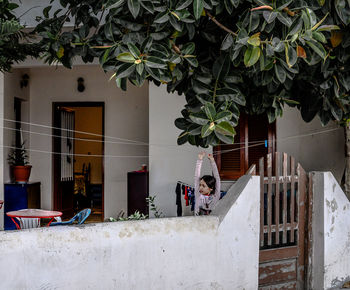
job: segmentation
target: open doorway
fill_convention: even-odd
[[[54,184],[54,209],[63,212],[63,219],[69,219],[76,213],[85,208],[91,208],[92,212],[87,221],[94,222],[102,221],[104,216],[104,164],[103,160],[104,152],[104,103],[90,102],[65,102],[63,103],[53,103],[53,117],[54,129],[53,136],[54,152],[53,156]]]

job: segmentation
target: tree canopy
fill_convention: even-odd
[[[14,15],[13,11],[18,7],[18,4],[9,2],[8,0],[0,0],[0,72],[6,72],[11,70],[12,65],[16,62],[24,61],[28,55],[29,56],[38,57],[41,51],[40,45],[28,41],[29,35],[23,31],[24,27],[20,24],[18,18]]]
[[[127,80],[139,87],[148,79],[159,85],[166,85],[169,92],[184,94],[187,103],[181,112],[182,116],[175,121],[175,125],[183,131],[178,138],[178,144],[187,143],[205,147],[223,142],[232,144],[241,111],[251,114],[266,114],[271,122],[281,115],[286,104],[297,107],[305,121],[311,121],[317,114],[324,125],[332,119],[340,121],[349,118],[350,62],[350,0],[344,0],[198,0],[63,0],[57,1],[51,0],[51,4],[59,3],[63,9],[56,10],[50,5],[43,10],[43,15],[38,18],[39,23],[34,32],[41,36],[40,46],[46,51],[45,58],[49,64],[59,62],[70,68],[74,58],[80,56],[84,62],[92,62],[96,57],[105,71],[112,71],[117,84],[122,90],[127,90]],[[64,29],[71,22],[73,27]]]

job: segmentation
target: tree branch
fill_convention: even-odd
[[[218,26],[227,32],[237,37],[237,34],[222,24],[216,20],[214,16],[212,16],[206,9],[205,11],[206,13],[211,20]]]

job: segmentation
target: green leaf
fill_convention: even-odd
[[[195,50],[195,44],[192,42],[188,42],[190,43],[187,43],[182,47],[181,52],[183,55],[191,55]]]
[[[128,6],[129,10],[134,18],[136,19],[139,13],[140,9],[140,4],[139,0],[128,0]]]
[[[215,134],[219,139],[220,140],[226,144],[234,144],[234,136],[226,135],[221,134],[216,131],[214,131]]]
[[[117,60],[124,62],[130,63],[134,63],[135,62],[135,58],[134,57],[131,53],[127,52],[123,52],[125,53],[121,53],[117,56]]]
[[[217,132],[224,135],[230,135],[232,136],[236,134],[235,130],[232,125],[228,122],[226,121],[224,121],[216,125],[215,130]]]
[[[124,91],[128,90],[127,89],[127,78],[116,78],[116,83],[118,88],[122,89]]]
[[[140,54],[141,54],[138,48],[132,43],[128,43],[127,46],[128,44],[128,48],[131,53],[134,57],[135,58],[139,58]]]
[[[314,26],[317,22],[317,18],[316,15],[313,10],[312,10],[308,8],[304,9],[306,10],[307,15],[309,19],[310,24],[310,28]]]
[[[189,62],[191,66],[196,67],[198,67],[198,60],[196,58],[190,57],[186,57],[188,58],[185,58],[187,62]]]
[[[261,52],[260,47],[254,46],[249,46],[245,53],[244,58],[244,63],[246,67],[248,67],[252,66],[259,60],[260,54]]]
[[[220,80],[224,80],[224,79],[229,71],[230,67],[230,63],[229,55],[227,54],[223,54],[225,55],[222,55],[214,62],[213,67],[213,74],[215,78],[216,79]]]
[[[259,32],[255,34],[250,37],[249,38],[247,42],[253,46],[260,46],[260,32]]]
[[[177,118],[174,123],[177,128],[181,130],[186,130],[187,128],[188,123],[185,118]]]
[[[229,111],[222,111],[217,114],[216,115],[214,119],[217,124],[222,122],[225,121],[230,121],[232,117],[232,113]]]
[[[316,42],[306,41],[306,42],[316,53],[317,54],[323,59],[325,59],[327,55],[327,54],[324,48],[320,43]]]
[[[272,23],[274,21],[278,14],[278,12],[272,11],[274,12],[268,11],[263,11],[263,16],[265,20],[268,24]]]
[[[167,67],[166,64],[161,58],[151,56],[149,57],[148,57],[145,63],[146,65],[147,66],[151,68],[165,68]]]
[[[324,25],[320,26],[317,30],[318,31],[327,31],[340,30],[340,27],[336,25]]]
[[[160,13],[155,17],[154,22],[155,23],[161,23],[159,24],[167,22],[169,20],[169,16],[168,11],[163,11],[165,12]]]
[[[192,0],[181,0],[177,3],[176,8],[176,10],[181,10],[187,8],[192,2]]]
[[[294,66],[297,61],[297,53],[294,47],[290,46],[287,44],[285,44],[285,49],[286,61],[289,67],[290,67]]]
[[[177,139],[177,143],[178,145],[182,145],[186,143],[188,141],[189,133],[185,131],[183,132],[179,135]]]
[[[215,107],[211,102],[207,102],[204,107],[205,112],[208,118],[212,121],[213,121],[216,115],[216,111]]]
[[[136,65],[134,64],[129,63],[125,63],[123,64],[117,68],[116,75],[115,77],[118,78],[124,78],[129,76],[134,72],[135,68]]]
[[[198,112],[200,113],[194,113],[189,116],[191,120],[195,123],[199,125],[204,125],[208,124],[209,120],[202,112]]]
[[[275,64],[275,73],[277,77],[280,82],[281,83],[283,84],[285,82],[286,78],[286,72],[283,68],[283,67],[278,64]]]
[[[279,11],[280,11],[289,6],[294,0],[290,0],[288,1],[277,8]]]
[[[319,5],[322,6],[325,4],[325,0],[318,0]]]
[[[277,19],[282,23],[288,27],[290,27],[292,24],[292,22],[290,18],[286,16],[285,17],[282,13],[278,13],[277,15]]]
[[[142,74],[144,70],[144,64],[142,63],[136,65],[136,70],[139,75],[143,75]]]
[[[201,137],[204,138],[210,135],[211,133],[212,135],[212,133],[215,128],[215,124],[213,127],[212,124],[207,124],[203,126],[201,132]]]
[[[194,0],[193,2],[193,6],[194,16],[197,21],[200,17],[202,13],[203,9],[203,0]]]
[[[327,41],[325,37],[322,33],[315,31],[313,31],[312,34],[313,39],[314,39],[320,42],[324,43],[328,42]]]
[[[229,49],[232,45],[234,41],[234,40],[231,34],[229,32],[225,37],[221,45],[221,50],[225,50]]]
[[[52,6],[48,6],[44,8],[43,11],[43,15],[47,18],[49,18],[49,11],[51,10]]]
[[[291,35],[299,33],[302,30],[303,26],[303,21],[302,17],[297,18],[295,21],[294,21],[290,27],[289,33],[287,34]]]

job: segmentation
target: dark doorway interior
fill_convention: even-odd
[[[104,148],[104,103],[86,102],[68,103],[53,103],[54,139],[54,151],[60,154],[53,154],[54,174],[54,209],[63,212],[63,219],[71,218],[74,214],[85,208],[91,208],[92,214],[87,221],[93,222],[102,221],[104,216],[104,166],[103,162]]]

